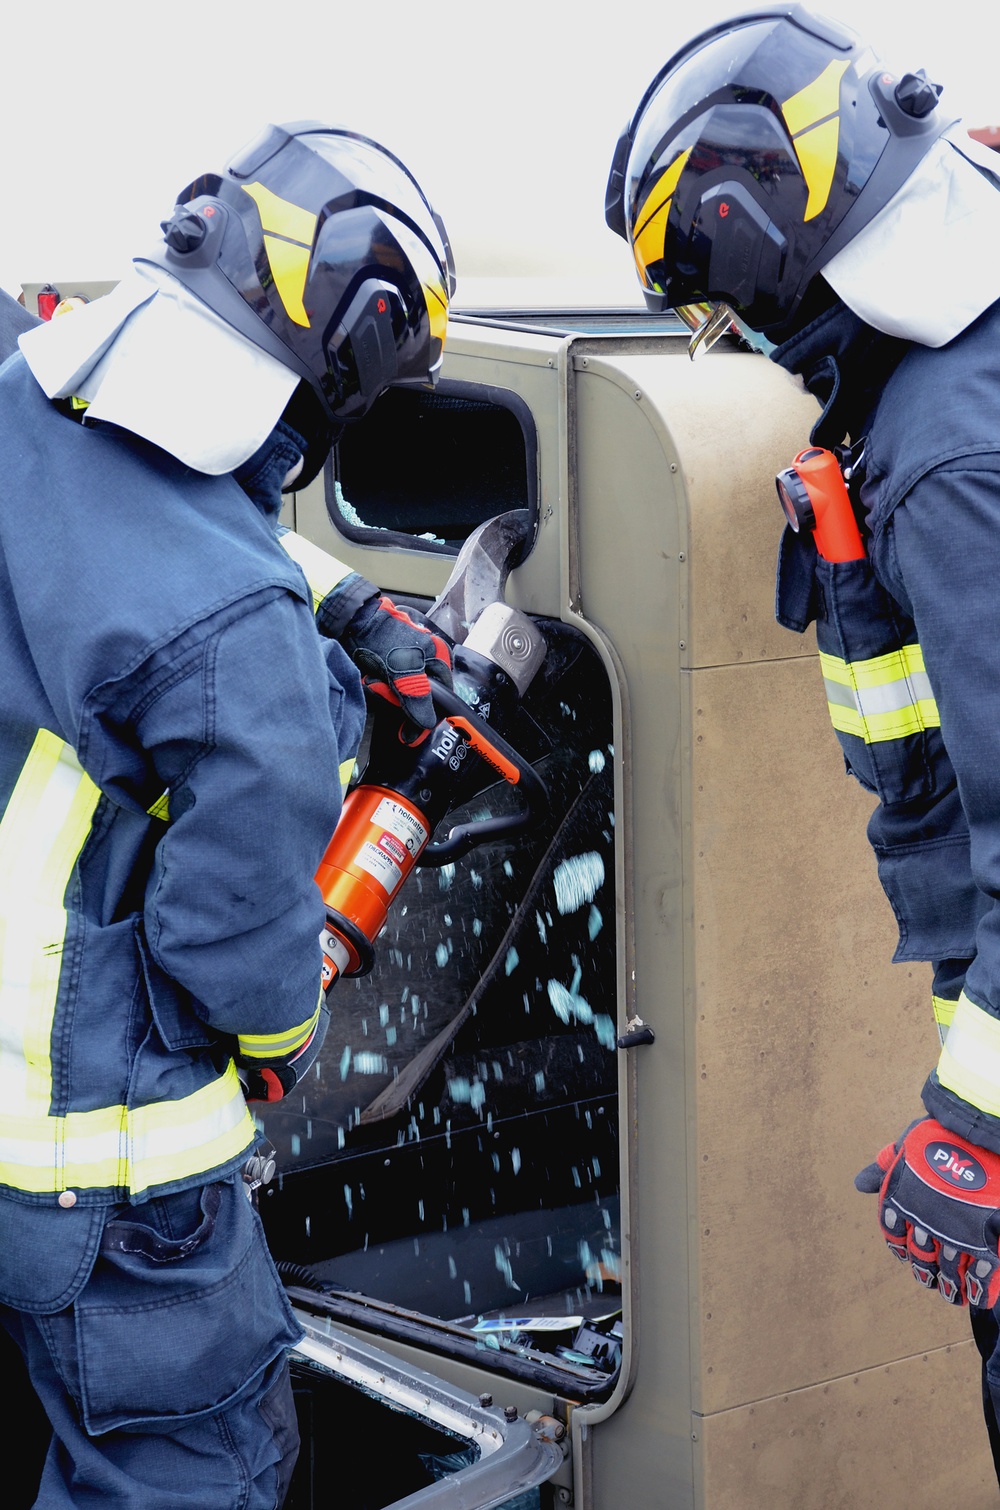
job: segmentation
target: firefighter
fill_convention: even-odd
[[[654,78],[617,143],[605,199],[608,225],[629,242],[647,303],[654,310],[676,309],[694,329],[693,350],[736,323],[752,344],[799,378],[821,406],[810,445],[837,449],[866,538],[855,559],[824,559],[815,537],[789,526],[780,545],[777,618],[798,633],[815,620],[832,719],[850,770],[879,799],[868,828],[882,883],[901,926],[895,959],[930,961],[942,1053],[922,1092],[927,1116],[902,1131],[857,1178],[858,1189],[877,1194],[882,1235],[919,1282],[951,1304],[968,1304],[984,1367],[984,1404],[995,1464],[1000,1469],[997,1301],[1000,1297],[1000,641],[1000,429],[1000,267],[993,253],[1000,224],[1000,176],[995,155],[972,141],[923,69],[895,77],[853,33],[796,5],[780,12],[739,16],[702,33],[675,54]]]
[[[256,1140],[247,1100],[279,1100],[315,1064],[329,1015],[321,987],[323,904],[313,877],[340,811],[339,766],[356,752],[365,710],[358,665],[420,727],[434,724],[429,676],[451,677],[443,647],[358,575],[330,562],[317,626],[314,594],[277,523],[284,488],[317,475],[341,426],[358,419],[390,384],[432,384],[440,366],[453,274],[445,230],[409,171],[385,148],[338,126],[270,126],[219,173],[196,181],[181,195],[162,237],[106,297],[26,332],[0,374],[0,630],[4,669],[0,706],[0,920],[0,1321],[20,1348],[53,1429],[37,1504],[277,1510],[298,1448],[286,1350],[301,1335],[268,1254],[242,1172]]]

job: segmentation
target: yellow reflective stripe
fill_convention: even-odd
[[[838,111],[841,80],[848,66],[848,61],[832,60],[816,78],[783,103],[782,112],[789,131],[793,136]]]
[[[644,277],[649,265],[663,258],[667,218],[674,190],[692,149],[688,148],[681,152],[660,176],[651,189],[644,202],[639,221],[633,232],[633,253],[640,272]]]
[[[160,1102],[133,1109],[128,1115],[130,1143],[129,1179],[124,1183],[136,1192],[209,1171],[240,1155],[252,1142],[256,1134],[234,1064],[231,1060],[224,1075],[181,1100]]]
[[[38,731],[0,823],[0,1182],[25,1192],[48,1193],[70,1188],[127,1188],[133,1193],[208,1171],[237,1157],[252,1141],[253,1129],[234,1064],[208,1085],[184,1098],[132,1109],[118,1106],[57,1116],[49,1114],[52,1098],[51,1042],[66,930],[65,892],[90,831],[101,793],[81,768],[71,747],[49,731]]]
[[[343,563],[296,532],[289,530],[279,536],[280,542],[285,551],[302,569],[312,593],[314,610],[333,588],[352,572],[353,568]]]
[[[346,790],[353,776],[356,764],[356,760],[353,757],[340,763],[339,770],[339,778],[342,791]]]
[[[31,1193],[50,1193],[68,1189],[125,1188],[133,1194],[207,1172],[236,1158],[254,1139],[254,1126],[244,1100],[235,1067],[231,1060],[225,1074],[187,1097],[131,1109],[119,1106],[57,1116],[13,1116],[0,1109],[0,1183]]]
[[[238,1040],[241,1056],[246,1058],[270,1059],[289,1055],[306,1043],[314,1031],[319,1015],[320,1008],[318,1007],[306,1022],[281,1033],[273,1034],[240,1034]]]
[[[309,327],[310,319],[302,302],[317,223],[316,215],[275,194],[258,182],[242,186],[257,206],[264,232],[264,244],[276,288],[290,319],[301,326]]]
[[[972,1003],[963,991],[958,1001],[938,1063],[937,1073],[940,1084],[972,1105],[994,1116],[1000,1116],[1000,1020]]]
[[[51,1101],[51,1038],[65,937],[67,915],[62,903],[73,869],[89,833],[101,792],[80,768],[73,750],[50,731],[38,731],[0,822],[0,1039],[0,1106],[34,1112],[47,1111]]]
[[[281,239],[265,235],[263,239],[275,285],[289,318],[300,326],[309,327],[310,321],[303,300],[309,265],[310,249]]]
[[[847,662],[821,651],[820,658],[825,677],[862,690],[881,686],[892,681],[926,675],[922,647],[918,644],[907,644],[877,657],[861,661]]]
[[[947,999],[932,995],[932,1007],[941,1043],[945,1043],[954,1016],[957,1005],[956,999]]]
[[[858,737],[868,743],[884,742],[909,736],[940,725],[935,702],[931,701],[915,704],[911,708],[890,714],[863,716],[834,704],[829,705],[831,720],[835,730]]]
[[[826,687],[830,717],[835,729],[870,743],[902,738],[940,725],[940,717],[925,669],[921,647],[915,644],[902,647],[881,656],[850,663],[821,651],[820,661]]]

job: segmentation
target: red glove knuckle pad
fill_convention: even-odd
[[[1000,1157],[986,1149],[972,1146],[928,1117],[911,1128],[897,1146],[882,1151],[877,1162],[888,1170],[880,1195],[879,1219],[884,1239],[897,1258],[909,1264],[915,1279],[925,1288],[936,1288],[947,1303],[992,1306],[1000,1297],[1000,1262],[995,1231],[1000,1223]]]

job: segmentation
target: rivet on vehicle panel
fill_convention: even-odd
[[[642,391],[638,389],[634,390],[634,396],[636,400],[641,400],[642,396]]]
[[[677,472],[677,463],[670,463],[669,469],[672,474]]]
[[[686,559],[684,553],[680,552],[678,555],[678,562],[682,562]]]

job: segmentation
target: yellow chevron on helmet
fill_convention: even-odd
[[[688,147],[679,154],[653,183],[638,215],[633,233],[633,251],[641,280],[655,287],[648,275],[648,265],[662,258],[667,218],[678,181],[692,150]]]
[[[259,182],[240,186],[254,201],[260,214],[265,250],[277,290],[290,319],[307,328],[310,323],[303,301],[318,216],[282,198]]]
[[[839,105],[841,80],[848,67],[848,60],[832,60],[815,79],[783,103],[782,110],[808,190],[808,198],[803,220],[809,221],[822,212],[828,202],[837,164],[840,132]]]

